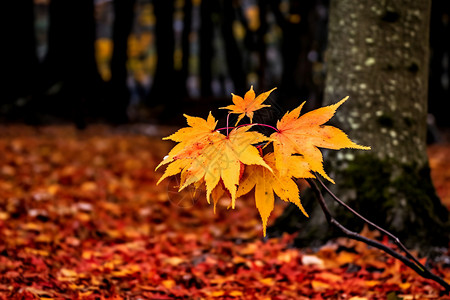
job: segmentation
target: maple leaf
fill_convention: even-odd
[[[266,237],[266,232],[267,222],[270,215],[274,208],[274,193],[280,197],[283,201],[294,203],[302,211],[304,215],[308,217],[307,213],[304,209],[300,201],[299,194],[299,190],[297,185],[293,178],[312,178],[313,176],[310,172],[309,165],[302,156],[289,156],[288,161],[289,163],[286,172],[281,173],[276,167],[275,161],[275,157],[273,153],[269,153],[264,156],[264,161],[272,168],[273,172],[271,172],[266,168],[256,165],[247,166],[242,177],[237,193],[238,197],[248,193],[255,187],[255,199],[256,205],[261,217],[263,225],[263,233]]]
[[[287,170],[289,163],[289,159],[292,154],[301,154],[309,164],[312,171],[315,171],[334,184],[334,182],[325,172],[323,168],[323,159],[322,154],[318,147],[332,149],[353,148],[358,149],[369,150],[371,147],[362,146],[355,143],[350,140],[345,133],[336,127],[322,125],[332,118],[337,108],[349,98],[346,97],[337,103],[311,111],[299,117],[302,108],[304,103],[292,111],[285,114],[282,119],[277,122],[277,132],[273,133],[270,137],[273,142],[276,165],[278,170]]]
[[[243,98],[239,96],[232,94],[232,100],[234,104],[224,107],[219,108],[222,109],[226,109],[230,110],[230,113],[239,114],[238,119],[235,125],[236,126],[244,116],[250,117],[250,122],[251,124],[254,114],[253,112],[265,107],[270,107],[270,105],[261,104],[265,101],[272,91],[277,88],[274,88],[267,92],[262,93],[255,98],[255,93],[252,85],[250,90],[245,94]]]
[[[252,145],[270,140],[265,136],[259,132],[248,131],[252,126],[245,126],[231,130],[228,135],[224,135],[217,131],[210,131],[215,125],[214,118],[210,115],[207,120],[200,121],[199,118],[190,123],[191,127],[180,129],[178,132],[166,138],[180,142],[170,152],[168,156],[157,168],[162,165],[169,163],[165,172],[157,183],[158,184],[167,177],[181,173],[180,191],[191,184],[204,180],[206,187],[206,195],[209,204],[211,193],[218,184],[220,180],[226,189],[230,193],[232,201],[232,208],[235,207],[236,192],[241,172],[241,165],[259,165],[269,169],[271,172],[271,168],[265,163],[258,150],[258,149]]]
[[[174,147],[164,159],[156,168],[156,170],[161,166],[170,162],[173,161],[173,157],[183,151],[186,146],[194,144],[199,143],[211,134],[216,129],[217,122],[210,112],[206,120],[199,117],[194,117],[184,114],[188,124],[190,127],[181,128],[173,134],[167,137],[163,138],[163,140],[171,140],[179,143]]]
[[[224,188],[223,182],[219,182],[216,186],[212,191],[211,193],[211,197],[213,201],[214,213],[216,213],[216,207],[218,202],[226,193],[225,186]]]

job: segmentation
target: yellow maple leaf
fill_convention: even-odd
[[[216,208],[217,204],[221,198],[223,198],[227,193],[225,188],[223,184],[224,183],[220,181],[212,191],[210,196],[213,201],[214,209],[214,213],[216,213]],[[229,206],[230,208],[231,206],[231,202]]]
[[[211,131],[215,126],[214,118],[210,115],[209,120],[205,120],[201,121],[197,119],[190,123],[191,127],[181,129],[167,138],[180,142],[170,152],[168,156],[160,165],[169,163],[164,173],[158,182],[158,184],[167,177],[181,173],[180,187],[180,191],[189,185],[204,180],[206,187],[206,195],[209,204],[211,194],[214,189],[221,181],[228,192],[230,193],[232,202],[230,206],[235,207],[235,203],[237,187],[239,183],[241,165],[259,165],[269,169],[271,172],[271,168],[265,163],[258,150],[258,149],[252,145],[270,140],[265,136],[259,132],[248,131],[252,126],[245,126],[231,130],[227,136],[217,131]]]
[[[251,124],[254,114],[253,112],[265,107],[270,107],[270,105],[261,104],[265,101],[272,91],[277,88],[274,88],[267,92],[262,93],[255,98],[255,93],[252,85],[250,90],[245,94],[243,98],[239,96],[232,94],[232,100],[234,104],[224,107],[219,108],[222,109],[226,109],[230,110],[230,113],[239,114],[238,119],[235,125],[236,126],[244,116],[250,117],[250,122]]]
[[[264,160],[271,168],[274,172],[271,172],[266,168],[256,165],[246,166],[237,193],[238,197],[248,193],[255,187],[255,199],[256,205],[262,220],[264,237],[266,234],[267,221],[274,208],[274,192],[282,200],[293,203],[298,206],[305,216],[309,217],[300,202],[298,186],[292,178],[312,178],[313,176],[309,171],[310,169],[308,164],[302,156],[291,156],[288,158],[289,162],[286,172],[282,173],[276,169],[275,158],[273,153],[269,153],[264,156]]]
[[[204,177],[206,188],[206,192],[208,203],[211,192],[221,180],[231,196],[232,204],[232,208],[235,208],[236,191],[239,183],[241,164],[248,165],[260,165],[267,168],[271,171],[271,169],[264,161],[260,155],[258,149],[251,144],[261,143],[268,140],[267,137],[257,132],[249,132],[250,125],[231,130],[228,136],[215,132],[208,141],[203,144],[201,148],[197,148],[198,145],[193,146],[195,150],[191,152],[189,148],[185,148],[189,156],[185,157],[183,152],[174,159],[190,159],[189,165],[185,167],[181,173],[181,183],[180,190]]]
[[[163,138],[163,140],[171,140],[179,143],[169,152],[169,153],[164,159],[156,168],[157,169],[161,166],[173,161],[173,157],[183,151],[186,146],[191,145],[196,143],[200,143],[212,133],[214,132],[217,122],[210,112],[206,120],[198,117],[194,117],[184,114],[184,118],[185,117],[189,126],[180,129],[173,134],[167,137]]]
[[[358,149],[369,150],[371,147],[362,146],[355,143],[350,140],[345,133],[336,127],[322,125],[332,118],[337,108],[349,98],[347,97],[337,103],[311,111],[301,116],[299,116],[304,103],[292,111],[285,114],[282,119],[277,122],[277,132],[273,133],[270,137],[273,143],[277,169],[283,172],[288,169],[289,163],[289,159],[292,154],[301,154],[309,164],[312,171],[315,171],[334,184],[334,182],[325,172],[323,168],[323,159],[322,154],[318,147],[331,149],[354,148]]]

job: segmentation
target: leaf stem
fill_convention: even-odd
[[[229,125],[229,121],[230,113],[228,113],[226,121],[227,136],[228,138],[229,132],[229,127],[230,129]]]
[[[267,127],[268,127],[272,129],[277,132],[278,132],[280,131],[276,128],[270,125],[265,124],[261,123],[254,123],[250,125],[262,126]]]
[[[228,130],[231,129],[235,129],[246,126],[261,126],[268,127],[272,129],[277,132],[279,132],[280,131],[276,128],[270,125],[265,124],[261,123],[243,124],[240,125],[236,127],[231,126],[228,126],[228,119],[230,114],[228,114],[227,119],[227,126],[225,127],[219,128],[214,131],[227,130],[227,136],[228,134]]]

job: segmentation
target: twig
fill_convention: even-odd
[[[341,230],[347,237],[360,241],[377,248],[383,251],[402,262],[421,276],[427,279],[431,279],[439,284],[444,288],[446,292],[450,292],[450,285],[440,277],[432,273],[416,259],[412,259],[412,254],[406,249],[407,257],[399,253],[385,245],[375,240],[370,239],[348,229],[333,218],[328,208],[321,192],[313,179],[307,179],[307,180],[317,199],[325,215],[327,222]],[[396,237],[387,231],[363,217],[338,198],[327,188],[324,185],[316,175],[317,180],[324,186],[326,190],[337,202],[345,207],[354,214],[372,226],[391,237],[402,245],[397,237]]]
[[[331,190],[322,182],[317,174],[315,174],[315,176],[318,181],[321,185],[334,200],[344,207],[349,211],[369,225],[373,227],[391,238],[397,246],[401,248],[405,253],[408,258],[412,260],[416,263],[418,267],[422,268],[422,265],[408,250],[401,242],[398,238],[388,231],[377,225],[364,217],[350,207],[344,202],[331,192]]]

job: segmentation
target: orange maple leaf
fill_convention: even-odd
[[[323,168],[323,159],[322,154],[318,147],[331,149],[352,148],[369,150],[369,147],[359,145],[351,141],[344,132],[337,128],[332,126],[324,126],[323,124],[330,120],[338,107],[346,101],[348,96],[337,103],[332,105],[320,108],[307,113],[299,117],[302,108],[304,103],[292,111],[285,114],[282,119],[277,122],[277,132],[273,133],[270,137],[273,142],[276,163],[277,169],[283,171],[288,170],[289,164],[289,159],[292,154],[299,154],[303,156],[310,166],[312,171],[315,171],[334,184],[334,182],[325,172]]]
[[[250,89],[245,95],[244,98],[236,95],[232,94],[232,100],[234,104],[224,107],[219,108],[222,109],[226,109],[230,110],[230,113],[239,114],[238,119],[235,125],[236,126],[244,116],[250,117],[250,123],[252,123],[253,115],[254,117],[254,112],[262,108],[271,106],[269,105],[262,104],[267,98],[270,94],[275,88],[267,92],[262,93],[255,98],[255,93],[252,85]]]
[[[180,142],[172,150],[164,161],[159,165],[169,164],[165,172],[158,182],[158,184],[167,177],[181,173],[180,191],[191,184],[204,180],[206,187],[206,195],[209,204],[211,193],[221,180],[231,196],[233,209],[235,205],[236,193],[239,182],[241,165],[259,165],[269,169],[271,172],[271,168],[265,163],[258,150],[258,149],[252,145],[270,140],[265,136],[259,132],[248,131],[252,126],[245,126],[231,130],[228,135],[224,135],[216,131],[211,131],[212,126],[215,122],[211,114],[207,120],[200,121],[198,117],[194,122],[190,122],[191,127],[183,128],[167,138]]]
[[[266,234],[267,221],[274,208],[274,193],[279,196],[282,200],[293,203],[300,208],[304,215],[308,217],[307,213],[304,209],[300,201],[299,194],[299,190],[297,185],[293,178],[310,178],[314,177],[310,172],[309,165],[302,156],[291,156],[287,159],[289,163],[286,172],[282,173],[276,169],[275,158],[273,152],[264,156],[264,161],[272,168],[273,172],[271,172],[266,168],[256,165],[246,166],[237,193],[238,197],[248,193],[255,187],[255,199],[256,205],[262,220],[264,237]]]

